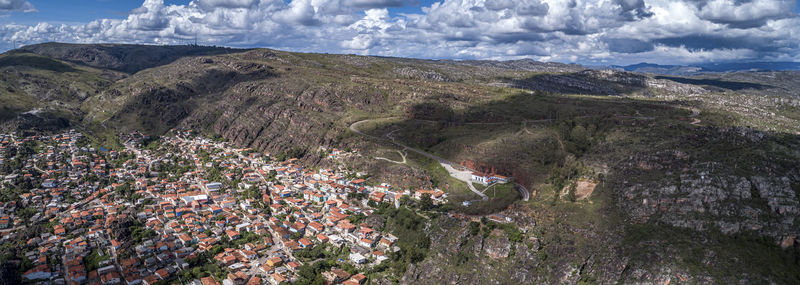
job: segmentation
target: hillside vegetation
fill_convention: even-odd
[[[512,229],[484,222],[473,224],[444,215],[431,218],[424,230],[431,240],[426,258],[404,269],[405,273],[391,280],[414,284],[561,283],[800,283],[800,164],[800,98],[794,90],[800,80],[793,72],[719,74],[696,77],[659,76],[607,70],[586,70],[579,66],[529,61],[442,61],[339,55],[293,53],[264,49],[243,50],[190,46],[70,45],[52,43],[27,47],[0,55],[0,120],[4,129],[31,132],[76,127],[113,145],[114,134],[136,130],[158,136],[173,128],[193,129],[228,140],[237,145],[278,154],[302,156],[303,163],[316,166],[325,163],[317,146],[360,148],[362,155],[348,163],[371,174],[369,183],[386,181],[399,188],[439,187],[450,194],[452,213],[468,214],[475,219],[498,212],[514,218],[514,226],[525,231],[524,240]],[[480,170],[511,176],[532,193],[530,201],[521,201],[512,187],[485,189],[491,200],[463,207],[460,202],[479,198],[432,159],[399,149],[391,139]],[[362,136],[349,130],[350,124],[369,119],[359,129],[373,137]]]

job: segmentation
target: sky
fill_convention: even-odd
[[[539,60],[591,65],[630,64],[645,62],[663,64],[687,64],[709,62],[800,61],[800,13],[797,0],[438,0],[79,0],[0,0],[0,50],[49,41],[82,43],[189,44],[197,40],[198,44],[237,47],[264,47],[290,51],[334,53],[439,59],[485,59],[504,60],[528,58]]]

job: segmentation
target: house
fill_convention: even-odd
[[[362,255],[358,253],[352,253],[349,255],[349,259],[353,262],[357,264],[361,264],[366,263],[367,259]]]
[[[47,264],[43,264],[36,267],[25,272],[22,276],[28,280],[45,279],[49,278],[53,275],[52,274]]]
[[[52,179],[47,179],[42,183],[42,187],[47,188],[53,188],[57,187],[58,184],[57,181],[56,181]]]
[[[142,283],[146,285],[152,285],[159,281],[157,277],[154,275],[149,275],[143,279]]]
[[[255,276],[254,276],[245,284],[248,285],[261,285],[261,279],[259,277]]]
[[[304,237],[300,239],[299,238],[298,242],[302,248],[305,248],[313,246],[313,242],[312,242],[308,239]]]
[[[234,240],[239,238],[240,237],[240,233],[237,231],[232,230],[228,230],[227,229],[226,234],[230,239],[230,240]]]
[[[341,269],[333,267],[330,271],[324,272],[322,273],[323,277],[328,284],[340,283],[346,280],[350,277],[350,274],[345,271]]]
[[[267,265],[272,267],[276,267],[282,265],[283,260],[279,257],[272,257],[267,260]]]
[[[364,284],[365,280],[366,282],[366,276],[363,274],[359,273],[354,275],[347,281],[352,281],[356,283],[354,284]]]
[[[489,174],[481,172],[473,172],[471,176],[472,181],[480,183],[484,185],[491,185],[495,183],[506,183],[512,180],[510,179],[512,178],[501,175],[495,174],[493,169],[492,172]]]
[[[137,273],[133,272],[127,272],[129,273],[125,273],[124,278],[126,284],[129,285],[137,285],[142,283],[141,275]]]
[[[473,172],[471,175],[471,180],[485,185],[488,185],[490,177],[489,175],[481,172]]]
[[[379,245],[383,247],[389,248],[389,247],[393,246],[396,239],[392,239],[394,238],[388,236],[383,236],[379,242]]]
[[[260,267],[259,268],[262,274],[267,275],[271,274],[273,272],[274,268],[275,267],[270,266],[265,264]]]
[[[204,277],[200,279],[202,285],[220,285],[220,283],[210,276],[206,277]]]
[[[212,183],[208,183],[205,185],[208,190],[211,191],[216,191],[221,189],[223,185],[222,183],[218,182],[210,182]]]
[[[183,234],[179,236],[179,239],[184,247],[185,247],[196,241],[196,239],[191,237],[187,234]]]
[[[114,284],[120,283],[121,279],[121,277],[119,273],[115,271],[114,271],[101,275],[101,281],[103,285]]]
[[[375,243],[374,240],[363,238],[359,240],[358,244],[362,246],[367,248],[371,248],[374,244]]]
[[[386,195],[385,193],[379,192],[374,192],[369,195],[370,199],[376,202],[383,202],[384,198]]]
[[[286,264],[286,268],[295,273],[300,266],[300,264],[296,262],[292,261]]]
[[[247,282],[249,278],[248,277],[244,272],[240,271],[239,271],[235,273],[228,273],[226,279],[222,281],[224,285],[243,285]]]
[[[269,278],[270,283],[274,285],[278,285],[282,283],[287,281],[287,279],[283,276],[282,275],[277,273],[274,273],[270,275],[270,280]]]
[[[495,180],[499,183],[506,183],[511,181],[511,178],[509,177],[504,176],[496,174],[493,174],[492,177]]]
[[[313,233],[319,233],[323,231],[325,226],[320,223],[313,221],[309,223],[307,228]]]
[[[167,279],[169,276],[169,274],[166,269],[163,268],[161,269],[156,270],[155,275],[160,279]]]

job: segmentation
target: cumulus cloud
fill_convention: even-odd
[[[376,8],[397,7],[406,6],[419,3],[417,1],[409,0],[344,0],[344,5],[357,8],[363,8],[367,9]]]
[[[287,24],[297,24],[309,26],[313,25],[317,25],[321,23],[319,20],[315,18],[316,12],[311,0],[293,0],[289,5],[288,9],[282,10],[275,14],[274,19]]]
[[[0,0],[0,13],[5,12],[12,11],[35,12],[37,11],[31,3],[27,1],[23,0]]]
[[[720,0],[712,0],[710,1],[701,3],[698,15],[702,18],[713,22],[726,24],[736,28],[745,28],[758,27],[764,25],[766,21],[790,17],[794,14],[793,9],[797,2],[793,1],[758,0],[746,1]]]
[[[124,19],[100,19],[81,25],[49,24],[23,25],[8,23],[0,29],[2,40],[29,44],[51,40],[86,43],[105,42],[181,44],[193,41],[196,34],[201,43],[242,47],[260,46],[308,52],[334,52],[430,58],[497,59],[531,58],[541,60],[590,63],[633,63],[643,61],[662,63],[688,63],[712,60],[800,60],[800,17],[793,10],[795,2],[787,0],[444,0],[422,7],[419,13],[392,14],[392,7],[419,5],[415,0],[196,0],[184,5],[165,5],[163,0],[147,0]],[[34,8],[25,1],[0,0],[0,10],[25,10]]]
[[[250,8],[254,6],[260,2],[257,0],[198,0],[193,2],[196,5],[206,11],[211,10],[218,8]]]

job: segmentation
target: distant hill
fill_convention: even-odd
[[[757,71],[789,71],[800,70],[800,62],[730,62],[728,63],[703,63],[691,65],[663,65],[648,63],[641,63],[624,66],[614,65],[610,68],[634,72],[675,75],[690,75],[702,73],[715,72]]]
[[[11,52],[28,52],[45,56],[56,59],[63,60],[98,68],[108,69],[130,73],[134,73],[147,68],[168,64],[182,57],[191,56],[213,55],[234,52],[240,52],[245,50],[231,48],[189,45],[173,46],[154,46],[119,44],[78,44],[56,43],[43,43],[22,47]]]

